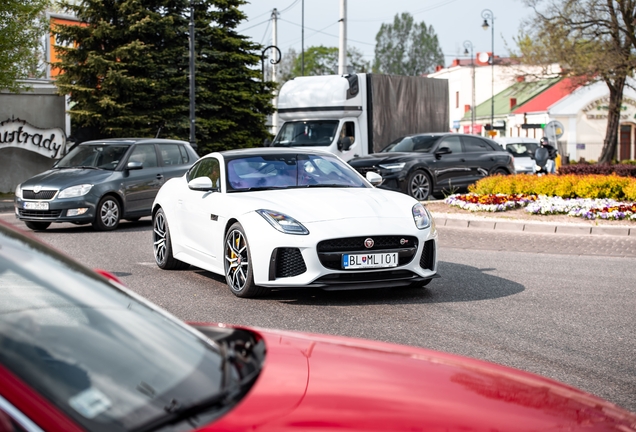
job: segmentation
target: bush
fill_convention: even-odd
[[[636,178],[625,177],[614,174],[608,175],[577,175],[573,174],[563,175],[547,175],[539,176],[523,174],[511,176],[489,176],[468,187],[469,192],[480,195],[499,194],[506,194],[510,195],[517,194],[556,196],[564,198],[609,198],[617,200],[623,200],[636,201]]]
[[[596,174],[599,175],[607,175],[614,174],[625,177],[636,177],[636,164],[632,161],[626,161],[625,163],[615,164],[599,164],[581,163],[566,165],[559,167],[558,174],[563,175],[571,174],[582,175]]]

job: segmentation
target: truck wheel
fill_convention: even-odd
[[[406,185],[407,185],[407,193],[419,201],[424,201],[428,200],[431,194],[432,190],[432,183],[429,176],[424,171],[420,170],[416,170],[409,174]]]

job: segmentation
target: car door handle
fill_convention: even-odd
[[[159,180],[163,179],[164,176],[162,174],[158,174],[157,173],[156,178]]]
[[[463,158],[460,159],[461,162],[465,162],[466,160]]]

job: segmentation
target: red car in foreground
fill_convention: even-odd
[[[366,431],[636,431],[636,415],[589,394],[542,377],[484,362],[417,348],[348,338],[210,324],[185,324],[125,288],[109,273],[92,271],[11,228],[0,224],[0,431],[182,431],[186,430],[217,431],[353,430]]]

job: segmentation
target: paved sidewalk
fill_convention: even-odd
[[[546,234],[588,235],[607,236],[628,236],[636,238],[636,226],[621,225],[621,221],[616,221],[616,225],[612,226],[605,225],[601,226],[595,226],[579,223],[574,220],[571,222],[552,222],[525,220],[515,220],[469,214],[465,214],[432,212],[437,227],[506,231],[511,232],[522,232]]]
[[[13,200],[0,200],[0,213],[13,212],[14,210],[14,204]]]

